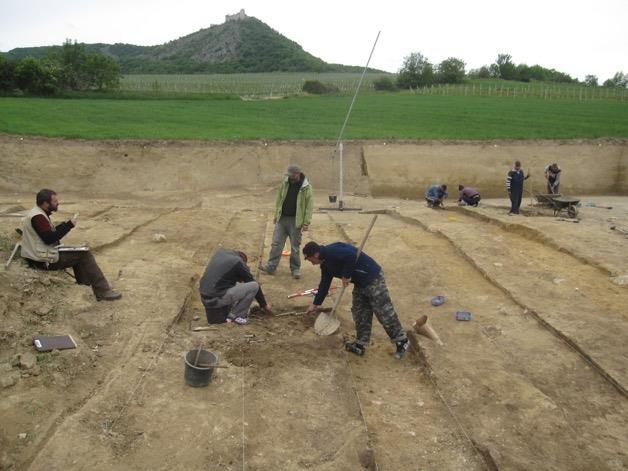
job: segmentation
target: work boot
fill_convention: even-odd
[[[356,342],[348,342],[346,343],[345,344],[345,350],[349,352],[353,353],[359,356],[363,356],[365,352],[365,346],[362,345]]]
[[[118,292],[111,289],[102,292],[96,293],[95,294],[97,301],[104,301],[102,300],[110,301],[117,300],[121,298],[122,294]]]
[[[410,344],[408,339],[407,338],[403,340],[396,342],[396,349],[395,358],[399,360],[402,359],[406,352],[409,348]]]
[[[260,264],[259,267],[260,270],[265,273],[269,275],[273,275],[275,274],[275,270],[270,270],[268,266],[266,265]]]

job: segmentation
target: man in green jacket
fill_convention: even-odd
[[[274,274],[280,261],[286,238],[289,237],[291,245],[290,266],[293,278],[299,279],[301,262],[300,255],[300,248],[302,232],[307,231],[311,222],[313,207],[313,190],[309,181],[298,166],[293,164],[287,168],[287,172],[278,190],[274,220],[275,225],[269,259],[266,265],[260,265],[260,269],[267,274]]]

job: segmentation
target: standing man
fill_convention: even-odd
[[[459,192],[459,196],[458,203],[461,205],[467,205],[477,207],[481,198],[479,192],[475,188],[469,187],[465,187],[462,185],[458,185]]]
[[[31,267],[49,270],[61,270],[72,266],[77,284],[91,286],[97,300],[116,300],[121,298],[121,294],[111,289],[107,280],[89,250],[79,251],[59,251],[60,240],[77,225],[78,214],[74,215],[71,219],[56,226],[51,222],[50,215],[58,210],[59,200],[56,192],[49,189],[41,189],[36,196],[36,206],[28,212],[23,221],[21,256],[26,259]]]
[[[266,265],[261,264],[259,269],[270,275],[274,274],[280,261],[286,238],[289,237],[291,246],[290,267],[293,279],[299,279],[301,262],[300,257],[300,248],[302,232],[307,231],[311,222],[313,207],[313,190],[309,181],[303,173],[298,165],[293,164],[287,168],[287,172],[279,187],[276,200],[275,215],[273,221],[275,225],[269,259]]]
[[[506,186],[511,203],[511,208],[509,215],[519,214],[519,211],[523,194],[524,181],[530,177],[530,174],[524,176],[524,172],[521,166],[521,162],[516,160],[513,167],[508,173],[506,179]]]
[[[247,265],[248,258],[245,253],[226,249],[219,249],[211,259],[199,283],[199,288],[201,299],[206,311],[208,323],[234,322],[241,325],[248,324],[249,309],[253,300],[256,299],[262,309],[267,313],[271,313],[271,306],[266,300],[260,286],[254,279]]]
[[[427,191],[425,196],[428,206],[432,208],[444,207],[443,200],[448,197],[447,189],[447,185],[443,184],[437,184],[429,187]]]
[[[556,163],[552,163],[554,164],[547,165],[544,170],[546,181],[547,179],[547,190],[548,194],[559,194],[560,178],[561,174],[561,170]]]
[[[367,345],[369,345],[372,327],[372,319],[374,313],[391,340],[396,343],[396,349],[395,358],[401,359],[409,347],[409,341],[396,313],[389,294],[381,267],[370,257],[362,251],[357,259],[357,248],[346,243],[338,242],[324,246],[312,241],[306,244],[303,249],[304,258],[314,265],[320,265],[321,277],[317,293],[307,312],[315,312],[317,307],[322,304],[328,293],[333,277],[341,278],[343,285],[354,283],[352,305],[352,314],[356,329],[356,341],[345,343],[345,349],[360,356],[364,355]]]

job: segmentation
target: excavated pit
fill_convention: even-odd
[[[627,326],[628,287],[617,280],[628,274],[628,240],[608,227],[628,225],[628,184],[621,180],[626,158],[626,142],[348,143],[345,147],[347,204],[364,212],[316,212],[304,242],[360,241],[374,211],[381,214],[364,249],[382,265],[399,318],[407,329],[425,313],[446,345],[441,346],[413,334],[413,350],[401,363],[393,358],[394,348],[377,322],[366,356],[359,358],[344,352],[342,342],[353,335],[349,292],[341,304],[341,331],[324,339],[313,334],[313,316],[256,317],[245,327],[211,326],[210,330],[194,332],[192,328],[206,325],[196,283],[213,251],[222,246],[244,250],[276,312],[300,310],[310,298],[287,299],[287,294],[317,286],[318,269],[304,261],[301,280],[292,280],[285,259],[274,277],[257,273],[257,264],[267,256],[272,236],[272,211],[277,183],[288,163],[300,163],[316,189],[316,207],[328,206],[327,195],[337,176],[329,159],[331,143],[92,142],[0,136],[0,157],[4,171],[0,177],[0,259],[7,260],[20,219],[9,215],[32,207],[35,191],[47,186],[60,192],[59,222],[79,210],[80,225],[68,235],[68,243],[89,242],[106,276],[125,297],[116,303],[95,303],[89,291],[61,272],[34,272],[19,260],[0,272],[0,364],[3,387],[0,391],[0,469],[116,469],[549,469],[624,469],[628,467]],[[565,171],[564,190],[582,196],[581,223],[571,225],[535,210],[527,216],[508,217],[504,200],[488,199],[478,208],[427,209],[418,198],[429,183],[465,181],[498,196],[509,161],[519,157],[539,179],[545,162],[558,161]],[[187,388],[183,380],[183,354],[201,343],[229,367],[217,370],[208,389]],[[14,355],[32,351],[31,337],[40,334],[72,334],[79,349],[38,355],[35,369],[11,367]],[[458,309],[474,313],[469,323],[454,320]],[[434,308],[429,299],[445,294],[446,303]]]

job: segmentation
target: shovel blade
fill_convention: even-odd
[[[315,322],[314,329],[317,335],[326,336],[331,335],[337,331],[340,326],[340,322],[335,313],[331,313],[321,312],[318,316]]]

